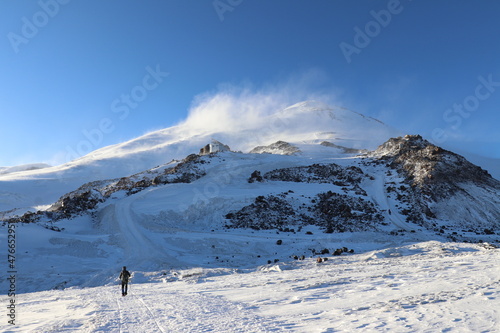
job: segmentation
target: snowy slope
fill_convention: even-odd
[[[16,257],[19,327],[0,326],[4,332],[127,332],[250,332],[419,331],[498,331],[499,280],[499,230],[495,207],[470,206],[499,200],[498,182],[460,157],[442,151],[413,136],[391,140],[372,156],[347,153],[345,148],[374,149],[395,132],[379,122],[350,111],[310,102],[298,104],[270,116],[255,128],[229,129],[223,132],[195,132],[188,122],[118,145],[107,147],[60,167],[0,175],[0,209],[5,217],[22,213],[34,206],[43,213],[24,215],[37,223],[16,223]],[[433,196],[425,193],[427,175],[443,171],[445,182],[429,185],[461,190],[477,198],[473,200],[459,199],[452,214],[446,212],[447,203],[426,200]],[[124,264],[134,273],[129,297],[118,297],[116,277]],[[228,152],[190,157],[213,138],[243,152]],[[466,231],[457,219],[457,207],[469,212],[468,219],[477,219],[477,225]],[[413,180],[400,170],[409,170],[422,179],[423,190],[410,190]],[[452,166],[466,183],[454,183],[441,165]],[[7,272],[0,272],[1,290],[8,290]],[[7,227],[0,227],[0,244],[7,242]],[[440,156],[436,164],[420,151]],[[447,243],[455,237],[476,243]],[[410,149],[401,151],[401,140],[410,142]],[[334,257],[335,249],[351,250]],[[258,146],[263,146],[254,154],[245,153]],[[315,263],[318,257],[329,259],[321,264]],[[489,214],[477,214],[478,207]],[[251,228],[238,228],[239,222]],[[405,161],[417,161],[408,167]],[[484,228],[495,231],[486,235]]]
[[[246,203],[248,197],[292,190],[303,195],[333,188],[331,184],[276,182],[265,184],[246,182],[250,172],[258,168],[263,173],[279,168],[304,166],[311,162],[302,156],[258,155],[226,153],[213,157],[205,176],[192,183],[178,183],[150,188],[129,196],[119,192],[101,206],[94,217],[86,215],[54,224],[65,229],[61,233],[46,229],[39,224],[18,225],[16,232],[18,241],[17,326],[9,326],[6,321],[0,323],[2,331],[9,332],[266,332],[440,331],[461,332],[498,332],[500,298],[499,277],[500,251],[485,244],[446,243],[442,238],[424,230],[396,235],[383,232],[324,233],[317,227],[308,227],[299,232],[285,232],[224,229],[221,224],[220,212]],[[395,212],[384,216],[390,224],[387,230],[415,228],[396,213],[395,200],[384,192],[385,176],[393,182],[396,178],[379,172],[374,180],[365,180],[365,187],[374,201]],[[349,166],[356,158],[330,155],[332,148],[320,146],[314,148],[315,162],[333,162]],[[116,279],[120,268],[125,263],[133,273],[129,296],[122,298]],[[354,254],[313,254],[312,250],[342,248],[354,249]],[[7,290],[6,277],[1,272],[2,290]],[[316,257],[329,258],[325,263],[317,264]],[[295,255],[305,255],[304,261],[291,259]],[[1,305],[5,308],[9,299],[3,296]],[[2,244],[7,239],[2,229]]]
[[[247,152],[259,145],[267,145],[280,140],[294,143],[327,141],[348,147],[373,149],[389,138],[402,134],[378,121],[348,110],[336,107],[332,107],[316,102],[310,101],[297,104],[251,123],[243,127],[239,125],[234,127],[229,123],[227,128],[221,131],[219,127],[202,127],[190,119],[176,126],[150,133],[130,141],[100,149],[80,158],[60,166],[38,170],[11,174],[0,174],[0,212],[15,209],[34,209],[33,207],[52,203],[62,195],[90,181],[123,177],[155,167],[175,159],[181,159],[190,154],[196,153],[213,138],[230,145],[232,150]]]
[[[267,265],[255,270],[237,270],[215,275],[204,269],[180,270],[176,276],[157,273],[155,282],[144,283],[137,273],[133,276],[129,295],[121,298],[118,284],[91,288],[75,288],[37,292],[19,295],[17,327],[8,325],[5,320],[0,325],[3,332],[273,332],[413,332],[499,332],[500,318],[500,283],[498,279],[500,263],[500,251],[471,244],[443,243],[433,241],[401,246],[394,246],[343,257],[330,257],[329,261],[319,264],[310,259],[305,261]],[[5,309],[7,297],[2,297],[1,305]]]
[[[440,219],[423,221],[448,224],[446,232],[437,232],[434,227],[427,228],[425,224],[412,222],[403,211],[412,206],[399,199],[389,187],[402,187],[405,183],[385,166],[366,163],[370,159],[338,153],[337,149],[320,145],[301,144],[302,155],[249,154],[228,152],[192,158],[157,169],[170,172],[160,177],[151,171],[133,176],[133,181],[122,179],[113,185],[97,183],[93,193],[108,191],[108,195],[87,211],[71,210],[69,200],[64,200],[35,223],[18,225],[19,241],[22,254],[19,260],[23,292],[74,286],[97,286],[112,282],[114,267],[120,267],[124,263],[145,275],[149,272],[196,267],[233,269],[252,268],[274,260],[289,261],[292,256],[310,256],[326,248],[330,251],[343,246],[366,248],[366,243],[374,243],[373,248],[381,248],[389,244],[412,241],[444,240],[459,231],[462,236],[462,225]],[[497,220],[478,220],[479,229],[463,234],[464,239],[498,242],[497,234],[485,235],[482,229],[489,228],[498,231]],[[239,221],[251,226],[254,220],[261,230],[235,229]],[[257,169],[265,180],[248,183],[250,175]],[[35,272],[47,272],[43,282],[37,280]],[[237,215],[241,212],[243,220],[233,220],[227,214]],[[155,178],[156,184],[143,182],[143,177]],[[326,178],[320,176],[324,170],[331,170]],[[61,257],[70,264],[60,267]],[[144,183],[146,187],[137,187],[134,182]],[[284,246],[276,245],[278,240],[284,241]],[[199,176],[187,177],[188,171]],[[329,206],[330,199],[340,200]],[[275,209],[268,205],[279,202]],[[45,256],[43,261],[38,260],[41,253]],[[336,206],[343,207],[341,211],[335,211]],[[299,178],[287,180],[290,175]],[[83,204],[87,205],[87,199],[82,199]],[[56,215],[62,209],[63,215]]]
[[[43,169],[46,168],[51,167],[50,165],[42,163],[36,163],[34,164],[28,164],[11,167],[0,167],[0,175],[8,174],[11,173],[27,171]]]

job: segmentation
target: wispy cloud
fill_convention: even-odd
[[[230,84],[221,84],[216,91],[200,94],[194,98],[186,120],[182,124],[187,126],[194,132],[238,131],[257,127],[262,124],[264,118],[293,104],[306,100],[314,100],[330,104],[338,104],[339,92],[332,86],[325,88],[328,78],[322,70],[312,69],[288,77],[272,84],[268,84],[257,89],[252,83]]]

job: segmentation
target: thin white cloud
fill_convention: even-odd
[[[268,84],[261,88],[256,88],[246,82],[240,85],[228,84],[221,84],[215,92],[205,93],[195,97],[186,119],[182,124],[187,126],[193,132],[239,131],[260,126],[264,118],[296,103],[307,100],[315,100],[330,104],[335,104],[339,94],[332,88],[317,88],[327,82],[327,77],[323,71],[316,69],[312,69],[289,77],[274,84]]]

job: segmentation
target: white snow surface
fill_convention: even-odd
[[[189,120],[172,127],[150,133],[138,138],[122,143],[98,149],[82,157],[59,166],[22,172],[3,174],[0,168],[0,212],[14,209],[34,210],[37,206],[50,204],[66,193],[90,181],[118,178],[128,176],[166,163],[174,159],[181,159],[192,153],[198,153],[201,148],[214,139],[230,146],[233,151],[247,152],[257,146],[268,145],[280,140],[293,144],[312,143],[319,143],[326,140],[346,147],[374,149],[388,139],[402,134],[402,133],[376,120],[346,109],[328,106],[318,102],[309,101],[297,104],[253,122],[244,127],[239,124],[233,128],[228,123],[228,128],[223,131],[217,128],[200,129],[199,124],[192,125]]]
[[[370,199],[381,208],[386,223],[379,232],[325,233],[312,225],[295,232],[260,231],[225,228],[224,214],[253,202],[254,197],[293,191],[299,205],[301,197],[337,189],[334,185],[282,182],[248,183],[247,179],[255,169],[263,173],[276,169],[323,163],[336,163],[343,166],[357,165],[358,158],[318,144],[325,140],[347,147],[372,149],[396,133],[380,122],[346,110],[309,102],[296,105],[266,119],[267,126],[235,132],[193,134],[186,124],[152,133],[132,141],[102,149],[62,166],[0,175],[0,212],[5,216],[42,208],[88,181],[126,176],[196,153],[213,137],[236,150],[246,151],[281,140],[295,144],[303,153],[293,156],[262,154],[222,153],[217,155],[205,170],[207,175],[193,182],[154,186],[132,195],[117,191],[93,213],[55,222],[48,221],[46,226],[64,228],[61,233],[45,228],[44,223],[16,225],[16,326],[8,325],[9,284],[7,267],[0,272],[1,307],[5,311],[0,326],[2,332],[368,332],[500,332],[500,251],[489,244],[454,243],[407,222],[397,211],[397,200],[384,191],[384,184],[398,179],[379,172],[362,184]],[[117,278],[123,264],[133,273],[129,294],[121,297]],[[341,255],[322,254],[329,260],[318,264],[311,250],[343,248],[355,250]],[[7,226],[0,228],[0,245],[7,254]],[[392,229],[409,231],[391,236]],[[292,256],[302,256],[306,260],[294,260]]]
[[[129,196],[119,191],[98,207],[94,216],[86,215],[49,224],[65,229],[61,232],[52,231],[39,224],[20,224],[16,226],[17,310],[17,326],[10,326],[5,317],[0,330],[7,332],[340,332],[367,331],[428,332],[498,332],[500,320],[500,251],[485,244],[452,243],[406,222],[394,207],[396,201],[384,192],[384,173],[364,184],[370,199],[386,210],[391,209],[394,213],[383,215],[388,223],[384,232],[324,233],[316,227],[305,227],[299,232],[282,232],[226,229],[223,213],[240,207],[256,196],[293,190],[295,194],[307,195],[335,188],[330,184],[292,183],[288,182],[248,183],[247,178],[254,169],[264,172],[283,167],[306,165],[316,162],[334,162],[344,166],[354,164],[357,158],[331,154],[334,149],[318,145],[309,148],[304,143],[300,150],[312,152],[312,157],[263,154],[222,153],[214,156],[205,176],[191,183],[168,184],[149,188]],[[129,295],[121,297],[117,277],[123,264],[133,272]],[[354,253],[335,256],[324,254],[329,260],[318,264],[311,250],[342,248],[354,249]],[[2,294],[8,289],[6,270],[0,273]],[[394,236],[387,231],[396,229],[416,231]],[[7,244],[6,228],[1,228],[1,244]],[[1,305],[5,310],[10,298],[2,297]],[[307,257],[304,261],[291,259],[295,255]]]
[[[5,174],[27,171],[43,169],[46,168],[51,167],[50,165],[43,163],[36,163],[32,164],[27,164],[11,167],[0,167],[0,175]]]
[[[252,269],[216,269],[196,268],[159,272],[134,272],[128,296],[121,297],[118,283],[88,288],[74,287],[63,290],[53,290],[19,294],[17,298],[17,326],[7,325],[5,317],[0,327],[3,332],[358,332],[499,332],[500,322],[500,251],[487,249],[479,245],[450,243],[436,241],[416,242],[401,246],[388,246],[383,249],[370,250],[375,244],[370,242],[370,235],[365,234],[342,242],[350,243],[363,253],[332,258],[318,265],[313,259],[265,265]],[[215,236],[211,242],[217,246],[226,246],[222,239]],[[240,241],[251,238],[251,234],[241,234]],[[362,238],[367,243],[351,242],[354,238]],[[6,297],[2,297],[1,308],[6,309]],[[237,260],[245,261],[245,256],[236,255]],[[54,274],[63,267],[54,265]],[[154,281],[145,282],[147,273]],[[184,238],[195,244],[196,238]]]

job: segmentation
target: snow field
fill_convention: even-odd
[[[351,147],[367,148],[365,143],[376,144],[367,131],[375,122],[348,112],[316,109],[306,104],[287,109],[281,123],[291,125],[264,137],[249,131],[194,135],[182,126],[151,133],[126,143],[104,148],[63,166],[0,175],[0,218],[47,205],[88,181],[126,176],[196,152],[214,136],[236,149],[249,148],[279,140],[295,142],[303,152],[296,156],[220,153],[208,163],[198,165],[208,174],[194,182],[154,186],[132,195],[117,191],[91,214],[47,224],[65,229],[61,232],[46,230],[41,223],[16,226],[18,326],[12,327],[0,321],[0,331],[13,332],[355,332],[500,332],[500,264],[500,252],[480,244],[448,243],[445,238],[406,221],[406,217],[398,212],[399,201],[384,188],[391,182],[400,183],[398,176],[381,167],[362,165],[362,159],[343,154],[337,149],[318,145],[324,138]],[[308,226],[297,232],[286,232],[225,229],[225,214],[252,203],[256,197],[287,192],[293,205],[301,205],[319,192],[344,192],[339,186],[278,181],[251,184],[246,181],[254,169],[264,173],[275,169],[311,165],[315,163],[334,163],[344,166],[358,165],[374,177],[362,180],[369,200],[377,203],[384,220],[379,232],[325,233],[316,227]],[[134,273],[128,297],[121,297],[116,279],[123,264]],[[312,250],[333,249],[346,246],[356,253],[329,257],[328,261],[317,265]],[[449,207],[454,210],[467,200],[457,196]],[[0,290],[7,290],[5,271],[0,273]],[[0,245],[6,240],[6,228],[0,228]],[[305,255],[305,261],[292,261],[294,255]],[[487,194],[498,201],[498,193],[479,193],[477,197]],[[296,131],[305,116],[307,120],[302,131]],[[382,127],[380,138],[393,131]],[[357,124],[364,124],[358,132],[349,130]],[[499,238],[475,235],[486,241]],[[410,232],[389,234],[398,228]],[[0,303],[5,310],[6,296]]]
[[[209,269],[190,269],[175,272],[179,278],[170,282],[137,283],[133,277],[128,297],[121,297],[118,284],[92,288],[70,288],[63,291],[53,290],[18,295],[19,327],[2,327],[5,332],[277,332],[381,332],[385,331],[408,332],[500,332],[500,250],[487,250],[479,245],[432,241],[332,258],[319,265],[312,259],[267,265],[255,270],[241,270],[223,274],[211,274]]]

